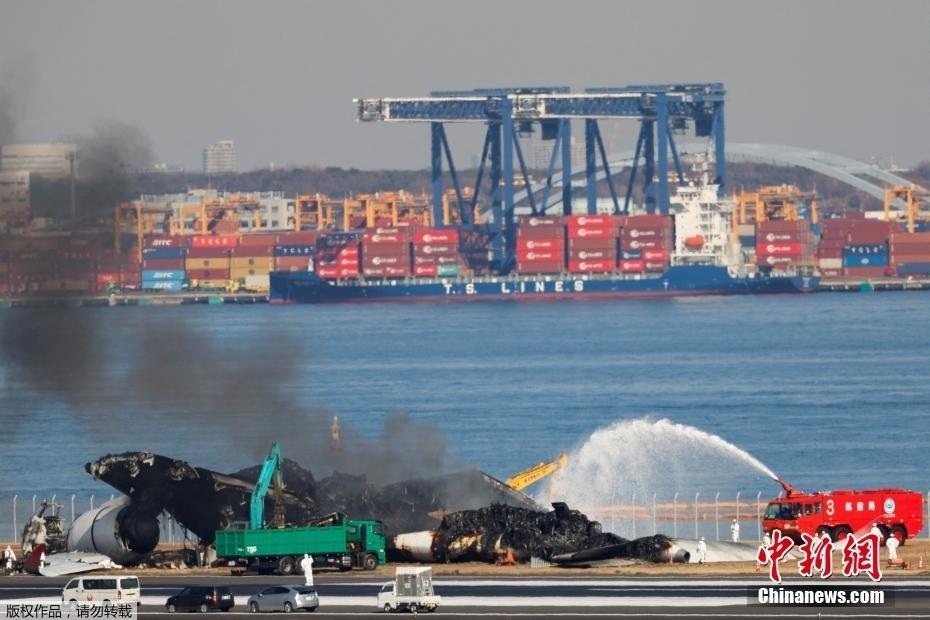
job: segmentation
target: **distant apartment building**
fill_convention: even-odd
[[[30,172],[25,170],[0,171],[0,220],[15,219],[28,217],[30,209]]]
[[[551,160],[553,146],[556,141],[548,141],[544,142],[539,142],[534,145],[532,153],[533,170],[547,170]],[[585,149],[583,144],[577,144],[573,138],[570,145],[570,150],[571,166],[574,168],[585,165]],[[561,153],[556,155],[555,169],[560,171],[562,162]]]
[[[208,146],[203,150],[203,170],[204,174],[212,174],[233,172],[235,169],[235,150],[234,141],[230,140],[222,140]]]
[[[0,151],[0,170],[7,172],[27,171],[32,174],[49,178],[66,178],[72,173],[72,165],[77,166],[77,148],[75,144],[21,144],[17,145],[4,145]]]

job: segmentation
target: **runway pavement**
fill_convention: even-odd
[[[766,579],[712,578],[671,579],[665,578],[562,577],[541,578],[437,577],[434,582],[436,592],[442,596],[442,604],[436,615],[448,618],[531,618],[613,617],[620,618],[847,618],[930,618],[930,580],[888,579],[876,585],[867,581],[834,579],[824,582],[818,580],[786,581],[785,587],[801,585],[828,588],[881,589],[886,595],[886,604],[874,606],[795,607],[751,604],[759,587],[772,586]],[[238,603],[231,613],[221,614],[224,618],[248,615],[245,604],[248,597],[271,584],[294,583],[300,580],[276,577],[162,576],[143,578],[140,616],[144,618],[168,617],[163,606],[167,597],[190,585],[229,585]],[[382,581],[368,576],[327,576],[316,577],[315,586],[319,593],[321,605],[314,617],[353,617],[383,615],[375,608],[376,594]],[[66,578],[18,577],[0,577],[0,613],[4,613],[7,603],[59,600]]]

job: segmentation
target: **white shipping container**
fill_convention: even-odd
[[[843,265],[842,258],[820,258],[818,264],[821,269],[842,269]]]
[[[245,276],[245,288],[255,290],[266,290],[270,288],[270,280],[269,275],[265,274],[260,275],[249,275]]]

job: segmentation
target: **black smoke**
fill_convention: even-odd
[[[114,451],[151,449],[148,437],[179,438],[179,445],[199,445],[214,463],[216,454],[223,454],[224,466],[241,467],[259,461],[274,440],[280,442],[284,454],[321,476],[336,471],[365,476],[370,483],[383,484],[418,476],[434,475],[449,470],[448,447],[438,426],[414,420],[402,412],[389,412],[378,422],[358,428],[342,421],[340,449],[332,446],[330,428],[334,413],[303,389],[305,361],[315,353],[303,345],[300,334],[272,315],[272,323],[247,332],[256,335],[234,338],[215,327],[249,309],[225,308],[193,320],[156,308],[130,309],[82,308],[33,308],[9,310],[0,315],[0,350],[7,389],[12,393],[29,394],[28,403],[62,403],[88,439],[97,443],[89,458],[104,445]],[[41,409],[25,412],[0,410],[3,428],[15,436],[24,422],[41,414]],[[133,320],[113,320],[118,313],[134,313]]]

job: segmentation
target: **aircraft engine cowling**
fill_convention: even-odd
[[[140,562],[157,546],[159,539],[159,524],[156,518],[133,508],[128,497],[124,496],[107,502],[98,508],[84,513],[77,517],[67,533],[67,550],[104,554],[118,564],[131,565]]]

